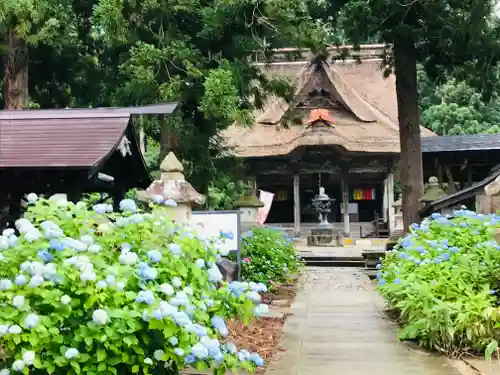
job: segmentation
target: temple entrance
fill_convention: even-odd
[[[343,222],[342,199],[342,186],[338,175],[328,174],[300,174],[300,223],[318,223],[318,214],[313,210],[312,200],[318,192],[320,186],[324,187],[327,195],[335,200],[331,207],[332,211],[328,216],[328,221],[332,223],[339,223]],[[383,216],[383,182],[379,181],[369,181],[351,182],[348,187],[349,195],[349,218],[351,223],[364,222],[371,222],[377,217]],[[258,188],[275,194],[272,206],[266,223],[273,224],[286,224],[294,222],[293,178],[288,175],[259,175]]]

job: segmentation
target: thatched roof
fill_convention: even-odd
[[[252,129],[235,124],[225,131],[223,135],[238,157],[258,157],[288,154],[297,147],[311,145],[338,145],[351,152],[399,153],[398,116],[394,75],[383,78],[381,59],[371,58],[360,63],[353,60],[326,62],[317,60],[296,62],[283,62],[260,65],[270,76],[283,75],[290,77],[295,86],[295,99],[289,103],[282,99],[272,98],[264,110],[255,114],[256,122]],[[333,122],[321,127],[321,131],[317,131],[310,125],[310,114],[314,107],[307,101],[315,96],[321,100],[322,108],[316,104],[315,108],[328,111]],[[299,112],[299,124],[290,124],[283,126],[284,120],[288,118],[291,112]],[[432,132],[422,127],[422,136],[433,136]]]

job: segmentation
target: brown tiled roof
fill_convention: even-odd
[[[48,110],[0,111],[0,167],[91,167],[95,166],[115,150],[124,135],[130,119],[130,112],[125,109],[105,108],[107,109],[70,109]]]
[[[275,63],[261,66],[270,76],[285,75],[292,79],[298,95],[314,77],[317,71],[317,64],[320,64],[330,83],[333,91],[344,108],[331,114],[334,120],[333,127],[329,132],[322,131],[317,133],[308,130],[306,124],[282,126],[282,119],[294,102],[290,103],[278,98],[272,98],[264,109],[256,114],[256,124],[251,128],[245,128],[236,124],[227,129],[223,134],[230,146],[234,147],[235,154],[240,157],[256,157],[288,154],[297,147],[309,145],[339,145],[349,151],[358,152],[399,153],[399,138],[396,93],[394,75],[384,79],[381,68],[382,59],[368,59],[360,63],[347,60],[328,63],[324,62],[289,62]],[[433,132],[421,127],[422,136],[434,136]]]

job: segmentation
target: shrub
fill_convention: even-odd
[[[479,352],[484,350],[493,338],[498,338],[500,330],[495,325],[500,316],[498,293],[500,289],[500,246],[493,238],[493,231],[499,226],[500,217],[495,215],[483,215],[464,210],[455,211],[454,217],[443,217],[438,214],[434,214],[419,225],[412,225],[411,233],[402,239],[392,252],[387,255],[383,261],[380,273],[377,275],[380,292],[399,315],[403,328],[400,335],[402,339],[416,340],[423,346],[452,354],[467,350]]]
[[[211,367],[221,374],[228,368],[252,370],[263,362],[260,357],[243,349],[238,352],[233,344],[225,341],[228,333],[224,319],[238,316],[245,321],[265,310],[266,305],[259,305],[259,291],[265,290],[265,286],[245,283],[221,284],[221,275],[215,264],[217,255],[214,245],[188,227],[176,226],[161,215],[139,212],[133,200],[125,199],[119,204],[124,213],[114,213],[108,204],[95,205],[93,211],[88,211],[84,202],[63,204],[38,198],[32,193],[27,198],[32,204],[24,218],[17,220],[18,237],[13,229],[5,229],[0,239],[0,346],[4,351],[4,363],[0,364],[0,374],[8,375],[10,371],[28,373],[80,374],[175,373],[188,365],[199,369]]]
[[[257,227],[243,236],[242,245],[242,275],[244,279],[263,283],[271,287],[276,286],[285,281],[293,274],[298,272],[300,263],[297,258],[296,251],[291,238],[284,232],[278,229],[263,227]]]

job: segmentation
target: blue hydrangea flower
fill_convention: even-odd
[[[22,355],[22,359],[25,364],[29,366],[33,364],[35,360],[36,356],[34,351],[24,351]]]
[[[28,203],[31,204],[35,204],[37,202],[38,198],[37,194],[33,193],[29,193],[26,198],[27,198]]]
[[[13,362],[12,367],[13,370],[19,372],[23,371],[24,367],[25,369],[25,365],[24,361],[20,360],[17,360]]]
[[[237,350],[237,349],[234,343],[229,342],[225,344],[224,343],[223,349],[229,353],[232,354],[236,354]]]
[[[180,357],[183,357],[184,355],[185,354],[183,349],[179,348],[175,348],[174,351],[175,354]]]
[[[250,356],[250,353],[245,349],[243,349],[238,352],[237,356],[240,361],[243,362],[248,360]]]
[[[217,266],[211,266],[207,271],[208,278],[210,282],[215,283],[222,282],[223,278],[223,277],[220,271]]]
[[[12,301],[12,305],[18,309],[22,308],[24,306],[25,302],[25,297],[20,295],[16,295],[18,296],[13,297]]]
[[[51,239],[49,244],[49,248],[56,251],[63,251],[65,248],[65,244],[61,241],[57,239]]]
[[[164,354],[165,354],[163,350],[156,350],[155,352],[154,350],[153,357],[158,361],[164,360],[163,359]]]
[[[143,268],[139,268],[138,273],[138,274],[142,279],[147,280],[155,280],[158,275],[158,271],[157,269],[152,267],[147,266]]]
[[[191,352],[194,356],[196,358],[199,360],[204,360],[208,358],[209,354],[208,350],[204,345],[200,343],[197,343],[192,347]]]
[[[49,251],[45,250],[41,250],[37,252],[37,257],[46,263],[52,262],[54,259],[54,257]]]
[[[8,333],[13,334],[20,334],[22,332],[22,328],[18,325],[13,325],[8,328]]]
[[[98,309],[93,312],[92,319],[93,322],[98,325],[104,325],[108,323],[109,321],[109,317],[106,311],[102,309]]]
[[[79,351],[75,348],[68,348],[64,354],[66,358],[71,360],[79,355]]]
[[[152,305],[155,301],[155,297],[152,291],[148,290],[146,291],[140,291],[137,296],[135,301],[139,303],[144,303],[150,305]]]
[[[166,283],[164,283],[160,285],[159,288],[160,291],[168,296],[170,296],[174,294],[174,289],[171,284]]]
[[[138,262],[138,258],[137,254],[131,251],[126,251],[128,252],[122,252],[119,257],[118,260],[121,264],[128,265],[132,265]]]
[[[196,357],[194,355],[190,354],[188,355],[184,358],[185,365],[186,364],[192,364],[192,363],[196,362]]]
[[[12,282],[10,280],[6,279],[1,279],[0,282],[0,290],[4,291],[5,290],[9,290],[12,286]]]
[[[106,213],[107,209],[107,205],[102,203],[101,204],[97,204],[92,207],[94,211],[98,214],[103,215]]]
[[[197,259],[195,262],[195,266],[199,268],[203,268],[205,267],[205,263],[204,259]]]
[[[177,337],[173,336],[168,339],[168,340],[171,345],[176,346],[178,344],[178,340]]]
[[[100,245],[96,244],[92,244],[88,247],[88,251],[91,253],[99,253],[102,249],[102,247]]]
[[[224,318],[223,318],[219,316],[213,316],[211,319],[211,323],[212,327],[216,329],[220,334],[222,337],[226,337],[229,333],[225,322]]]
[[[261,301],[261,297],[257,292],[251,291],[246,293],[247,298],[248,298],[253,301],[258,303],[259,302]]]
[[[261,356],[257,353],[252,353],[249,358],[256,366],[264,366],[264,361]]]
[[[178,326],[186,326],[192,322],[188,315],[185,312],[181,311],[176,311],[173,315],[174,320]]]
[[[184,306],[188,304],[189,303],[189,299],[186,293],[182,291],[180,291],[176,293],[175,297],[173,297],[170,301],[170,303],[174,306]]]
[[[17,286],[21,286],[25,285],[28,281],[28,277],[22,274],[18,274],[15,278],[14,282]]]
[[[0,337],[1,337],[8,333],[9,329],[10,328],[6,325],[2,324],[0,324]]]
[[[180,245],[173,243],[172,243],[168,245],[168,248],[173,255],[178,256],[182,253],[182,249]]]
[[[182,282],[180,278],[178,277],[174,277],[172,280],[172,285],[177,288],[180,288],[182,286]]]
[[[160,195],[154,195],[152,198],[152,202],[155,204],[162,204],[164,201],[164,197]]]
[[[119,203],[119,207],[121,211],[127,212],[134,213],[137,211],[137,207],[135,202],[131,199],[124,199]]]
[[[96,283],[96,287],[100,288],[101,289],[105,289],[107,287],[107,283],[103,280],[100,281]]]
[[[25,322],[25,326],[29,329],[31,329],[37,326],[40,320],[40,319],[36,314],[32,313],[31,313],[26,317]]]
[[[63,305],[67,305],[71,302],[71,298],[67,295],[63,295],[61,298],[61,302]]]
[[[156,250],[152,250],[148,252],[148,256],[151,262],[156,263],[160,262],[162,255],[160,251]]]

